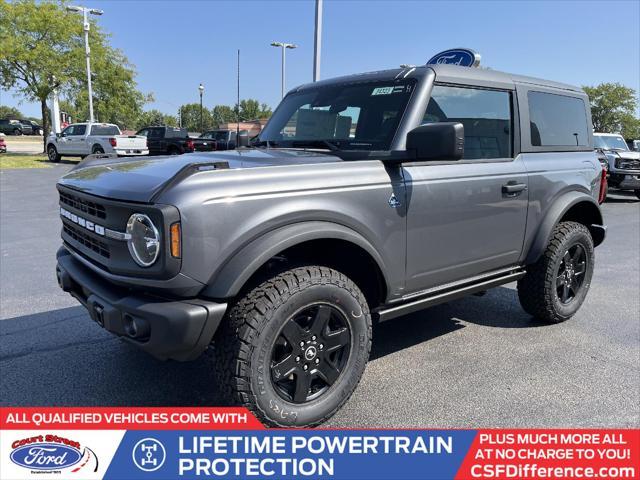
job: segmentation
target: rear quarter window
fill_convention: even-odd
[[[528,98],[531,141],[531,145],[535,147],[585,147],[589,145],[588,124],[585,101],[581,98],[564,95],[532,91],[528,91]]]

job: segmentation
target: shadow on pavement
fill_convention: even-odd
[[[0,388],[2,405],[122,405],[159,406],[222,405],[211,367],[212,359],[207,355],[188,363],[158,361],[99,328],[89,317],[83,307],[78,306],[0,321]],[[374,326],[374,338],[371,356],[372,360],[461,329],[468,323],[495,328],[532,328],[542,326],[521,310],[514,289],[498,288],[488,292],[484,297],[470,297],[396,319]]]

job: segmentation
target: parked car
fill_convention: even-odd
[[[544,322],[559,323],[572,318],[586,299],[594,270],[594,249],[604,241],[606,229],[598,199],[602,194],[602,168],[595,154],[588,97],[579,87],[482,69],[450,65],[425,65],[336,78],[300,86],[285,96],[252,148],[100,165],[70,172],[58,181],[63,244],[56,257],[58,285],[79,300],[99,326],[161,359],[192,360],[210,348],[219,391],[250,410],[267,426],[316,426],[331,417],[353,393],[365,369],[372,344],[372,322],[386,322],[433,305],[515,281],[522,309]]]
[[[631,151],[622,136],[617,134],[598,133],[594,133],[594,146],[602,151],[606,155],[608,162],[608,186],[610,189],[627,190],[633,190],[636,196],[640,199],[640,152]]]
[[[5,135],[2,133],[0,133],[0,153],[6,153],[7,151],[7,145],[5,139]]]
[[[2,133],[14,135],[18,136],[23,134],[28,135],[32,134],[32,128],[30,124],[23,124],[20,120],[14,119],[0,119],[0,132]]]
[[[130,135],[132,136],[122,135],[118,125],[103,123],[76,123],[68,126],[59,134],[51,134],[47,139],[47,154],[50,162],[59,162],[62,157],[83,157],[93,154],[112,153],[122,156],[135,156],[148,155],[149,151],[145,137]]]
[[[31,120],[27,120],[21,119],[20,122],[24,125],[30,125],[32,130],[31,131],[31,135],[38,135],[42,136],[44,131],[42,127],[36,122]]]
[[[185,153],[189,153],[194,151],[194,142],[189,136],[186,129],[177,127],[159,126],[153,126],[151,127],[146,127],[138,131],[135,135],[146,137],[150,155],[179,155]]]
[[[237,144],[236,139],[236,130],[228,130],[220,129],[218,130],[213,130],[205,132],[200,135],[199,139],[203,139],[207,140],[210,139],[215,141],[216,151],[224,150],[230,150],[235,149]],[[196,149],[198,149],[198,145],[196,143]]]

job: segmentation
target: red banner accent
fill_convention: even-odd
[[[73,430],[232,430],[263,429],[262,425],[247,408],[221,407],[62,407],[0,407],[0,430],[50,430],[54,429]]]
[[[561,478],[640,478],[640,429],[548,429],[510,430],[479,430],[457,474],[456,479],[520,479]]]

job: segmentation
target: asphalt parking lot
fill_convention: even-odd
[[[640,204],[634,195],[612,195],[603,208],[609,231],[605,244],[597,249],[595,275],[587,301],[575,317],[561,325],[538,324],[520,309],[513,284],[489,291],[484,297],[469,297],[396,320],[374,329],[373,355],[358,390],[328,426],[345,427],[639,427],[640,421]],[[60,243],[55,180],[70,167],[63,164],[48,169],[0,171],[0,257],[0,404],[15,406],[159,406],[220,405],[208,357],[191,363],[159,362],[101,330],[72,297],[60,291],[54,278],[55,253]]]

